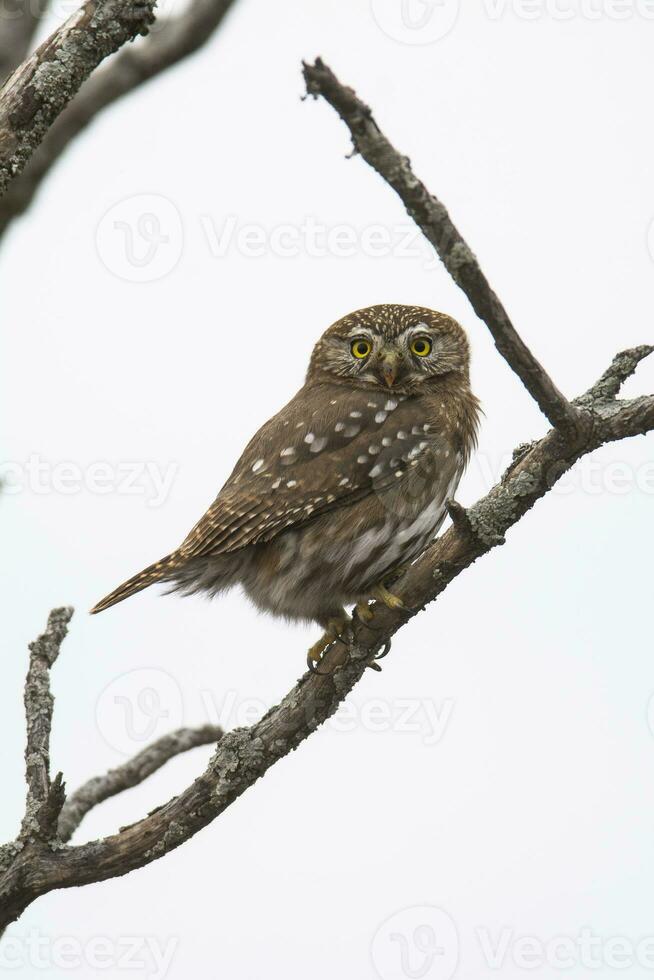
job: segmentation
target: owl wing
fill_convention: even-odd
[[[190,532],[178,551],[186,559],[204,555],[228,553],[255,543],[269,540],[290,527],[300,525],[328,511],[391,487],[434,443],[434,427],[422,417],[421,398],[400,396],[330,383],[303,387],[295,397],[254,435],[232,473],[208,511]]]

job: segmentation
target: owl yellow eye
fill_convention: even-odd
[[[358,359],[364,359],[371,353],[372,347],[371,343],[368,340],[359,338],[353,341],[351,345],[351,352],[354,357]]]
[[[431,351],[432,347],[430,339],[426,337],[420,336],[413,339],[411,343],[411,348],[412,353],[419,357],[427,357]]]

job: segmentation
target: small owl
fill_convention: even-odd
[[[309,651],[310,666],[342,631],[349,618],[344,607],[354,605],[362,618],[369,618],[367,599],[371,597],[395,607],[403,604],[384,584],[421,553],[437,534],[475,444],[480,404],[469,388],[469,346],[462,327],[448,315],[424,308],[400,305],[378,305],[349,314],[329,327],[314,347],[304,385],[286,406],[254,435],[212,505],[176,550],[122,584],[93,608],[96,613],[159,581],[184,594],[204,592],[214,596],[239,583],[257,608],[291,620],[317,621],[326,633]]]

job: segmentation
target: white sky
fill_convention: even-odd
[[[330,322],[354,308],[386,301],[429,305],[455,315],[470,331],[474,386],[486,409],[479,452],[461,486],[458,499],[469,505],[495,480],[510,449],[545,432],[545,421],[494,349],[485,327],[418,238],[405,245],[410,222],[392,192],[350,150],[345,129],[328,105],[301,101],[300,60],[320,54],[374,109],[378,122],[450,210],[523,336],[570,397],[587,388],[620,348],[652,340],[654,142],[651,114],[653,10],[643,1],[482,2],[457,13],[452,0],[430,8],[411,0],[403,28],[399,0],[311,3],[240,0],[220,33],[199,55],[103,115],[70,150],[29,212],[4,242],[0,265],[5,331],[2,384],[3,454],[19,491],[3,495],[4,660],[0,702],[5,750],[2,838],[13,837],[22,811],[22,686],[29,643],[54,604],[73,603],[78,610],[53,678],[57,704],[52,756],[71,789],[177,724],[242,723],[293,685],[317,632],[256,616],[238,593],[214,603],[146,593],[94,619],[85,611],[110,588],[178,543],[216,493],[249,436],[300,387],[312,343]],[[13,928],[2,967],[17,977],[72,976],[118,978],[127,974],[126,941],[135,940],[133,977],[313,980],[424,977],[614,977],[644,978],[654,965],[651,910],[654,875],[654,740],[648,726],[648,703],[654,689],[651,631],[654,465],[652,437],[605,448],[586,461],[511,532],[505,547],[482,559],[397,637],[382,674],[367,673],[343,715],[282,762],[202,834],[160,862],[120,880],[43,897]],[[88,840],[136,819],[186,785],[205,765],[208,748],[175,761],[141,787],[92,812],[75,839]],[[579,938],[587,929],[600,967],[589,969],[578,944],[567,972],[559,937]],[[650,363],[625,388],[629,394],[654,390],[654,368]],[[166,951],[172,962],[158,970],[148,949]],[[136,492],[125,484],[129,463],[138,465]],[[431,955],[431,927],[443,953]]]

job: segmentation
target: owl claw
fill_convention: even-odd
[[[319,671],[318,667],[327,651],[336,641],[340,639],[346,626],[349,621],[349,617],[342,619],[332,619],[327,623],[327,627],[322,637],[314,644],[309,649],[307,655],[307,664],[308,668],[312,673],[326,675],[334,671]]]
[[[307,667],[311,673],[323,676],[328,675],[332,671],[320,671],[317,665],[320,661],[320,657],[318,660],[314,660],[312,654],[310,650],[307,656]]]
[[[333,637],[328,638],[327,633],[325,633],[318,642],[311,646],[308,651],[306,660],[309,671],[316,674],[320,674],[329,673],[318,670],[318,666],[321,662],[324,655],[334,641]]]
[[[388,608],[394,610],[399,610],[407,612],[411,611],[400,597],[389,591],[382,582],[373,588],[370,593],[372,597],[383,604]]]
[[[361,601],[355,607],[355,611],[357,618],[367,625],[374,617],[374,612],[368,605],[366,601]]]
[[[391,647],[391,639],[387,639],[379,653],[375,656],[374,660],[377,661],[387,656],[390,651]]]
[[[381,672],[382,668],[377,662],[379,660],[387,656],[391,648],[391,640],[387,639],[384,643],[379,653],[378,653],[367,663],[367,667],[375,671]]]

